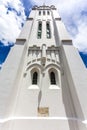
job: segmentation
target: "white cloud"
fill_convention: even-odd
[[[55,5],[58,10],[67,29],[71,35],[71,36],[73,39],[74,46],[78,48],[80,51],[84,51],[87,52],[87,39],[86,41],[87,34],[87,0],[53,0],[55,1],[51,0],[31,0],[36,3],[34,4],[38,4],[40,5],[44,3],[44,2],[48,5]]]
[[[8,44],[8,42],[12,43],[15,42],[16,39],[20,32],[21,28],[21,23],[24,23],[25,18],[24,9],[24,8],[21,2],[19,1],[21,0],[15,0],[17,1],[13,0],[0,0],[0,42],[1,40],[4,44]]]
[[[80,51],[87,52],[87,23],[81,23],[81,25],[79,25],[78,29],[78,33],[73,40],[74,46],[76,46]]]

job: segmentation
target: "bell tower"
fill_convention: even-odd
[[[64,25],[54,5],[48,6],[45,5],[41,6],[34,6],[19,36],[16,40],[15,46],[11,50],[0,72],[1,73],[0,78],[0,126],[1,130],[28,130],[26,129],[36,130],[40,129],[45,130],[51,129],[52,130],[87,130],[87,105],[86,101],[87,97],[87,70],[84,65],[82,61],[76,48],[73,46],[72,41],[66,30]]]

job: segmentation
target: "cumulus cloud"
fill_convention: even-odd
[[[78,32],[77,35],[73,38],[73,42],[74,44],[80,51],[87,52],[87,23],[81,23],[78,28]]]
[[[45,1],[45,4],[50,5],[55,5],[59,12],[65,25],[73,40],[73,42],[74,46],[80,50],[80,51],[84,51],[87,52],[87,44],[86,40],[87,34],[87,0],[53,0],[55,1],[51,0],[32,0],[35,4],[40,5],[42,5]]]
[[[19,34],[22,26],[25,20],[25,17],[24,8],[21,2],[19,1],[21,0],[15,0],[17,1],[13,0],[0,0],[0,41],[5,44],[7,45],[9,42],[10,44],[15,42],[15,40]]]

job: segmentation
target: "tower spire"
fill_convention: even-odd
[[[45,4],[46,0],[43,1],[43,6],[45,6]]]

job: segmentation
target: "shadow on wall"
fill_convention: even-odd
[[[84,120],[84,116],[82,110],[80,106],[80,103],[77,96],[76,90],[75,90],[72,82],[70,80],[71,85],[70,86],[68,82],[64,82],[62,81],[67,81],[66,74],[65,76],[61,75],[62,78],[61,79],[62,93],[62,97],[65,109],[66,115],[68,117],[68,121],[70,130],[86,130],[86,128],[85,124],[82,123],[82,120]],[[76,106],[76,104],[78,106],[78,110]],[[73,89],[70,88],[72,87]]]

